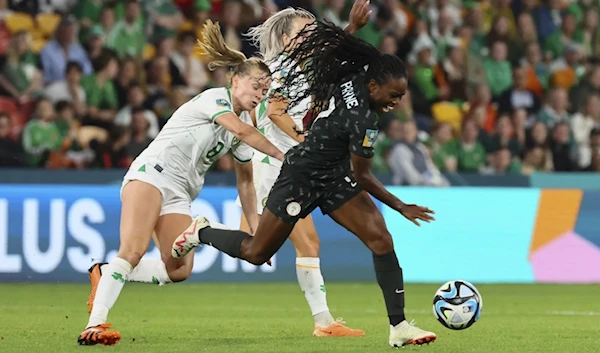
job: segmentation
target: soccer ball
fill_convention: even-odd
[[[466,281],[460,280],[446,282],[440,287],[435,294],[433,301],[433,308],[434,314],[440,323],[446,327],[453,330],[462,330],[470,327],[479,319],[481,314],[483,303],[481,296],[475,286]]]

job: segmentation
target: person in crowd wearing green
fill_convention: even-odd
[[[100,126],[108,129],[114,119],[116,110],[118,107],[118,99],[113,82],[118,72],[118,63],[116,58],[110,53],[105,53],[99,57],[96,63],[96,73],[83,78],[81,84],[86,94],[88,106],[88,118],[83,124]]]
[[[489,86],[490,86],[493,96],[496,97],[512,86],[512,71],[510,62],[507,60],[508,56],[507,44],[501,41],[497,41],[492,44],[491,53],[491,57],[484,61],[484,68]]]
[[[52,103],[46,99],[42,99],[38,102],[35,117],[24,128],[22,139],[23,147],[28,157],[29,166],[38,167],[43,166],[47,158],[47,153],[53,151],[59,150],[61,148],[63,137],[55,121],[55,112]]]
[[[116,52],[119,58],[123,58],[127,56],[136,57],[142,55],[145,47],[146,41],[143,27],[138,19],[141,17],[140,8],[140,3],[136,0],[127,0],[125,3],[125,11],[124,18],[115,25],[108,34],[106,42],[106,46]]]

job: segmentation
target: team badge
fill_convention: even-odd
[[[261,202],[261,204],[263,208],[266,207],[267,199],[269,197],[264,197]]]
[[[216,102],[217,105],[223,107],[230,109],[231,109],[231,105],[230,104],[227,100],[223,99],[217,99]]]
[[[372,147],[377,138],[379,130],[367,129],[366,132],[362,145],[364,147]]]
[[[301,208],[300,204],[298,202],[292,201],[294,202],[290,202],[286,207],[287,214],[293,217],[297,216],[300,214]]]
[[[232,146],[237,146],[241,141],[235,136],[234,136],[231,143]]]

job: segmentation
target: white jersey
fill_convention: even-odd
[[[204,182],[204,175],[214,162],[231,150],[233,157],[240,162],[249,162],[253,156],[253,148],[240,141],[231,133],[214,121],[218,116],[228,113],[233,113],[230,91],[225,88],[215,88],[204,91],[177,109],[157,136],[151,143],[136,159],[144,163],[156,163],[171,177],[175,178],[177,182],[184,185],[192,200],[196,198]],[[241,114],[240,119],[248,124],[252,124],[248,114]]]
[[[282,55],[270,62],[269,67],[273,73],[272,78],[272,82],[267,96],[256,109],[257,128],[264,131],[264,135],[276,146],[285,153],[294,146],[298,144],[296,140],[290,137],[268,118],[267,114],[268,108],[268,97],[274,93],[279,93],[285,96],[290,90],[295,95],[304,90],[309,89],[307,84],[301,87],[287,88],[282,86],[283,77],[290,71],[285,68],[281,70],[275,71],[280,66],[286,55]],[[308,96],[297,105],[287,111],[299,130],[303,130],[303,119],[306,115],[310,107],[311,100]],[[271,158],[266,158],[267,163],[280,166],[281,162]],[[298,66],[296,70],[301,70]]]

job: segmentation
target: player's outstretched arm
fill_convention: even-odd
[[[353,165],[355,178],[362,188],[374,197],[396,211],[400,213],[409,220],[419,226],[418,220],[429,222],[435,219],[431,215],[433,211],[427,208],[416,205],[407,205],[388,191],[375,176],[371,173],[372,158],[365,158],[351,152],[351,160]]]
[[[233,113],[228,113],[218,116],[215,120],[216,123],[222,126],[233,134],[240,140],[257,150],[281,161],[283,161],[284,153],[270,142],[255,128],[243,122]]]
[[[240,163],[236,161],[234,164],[236,175],[236,183],[242,208],[250,229],[250,233],[254,234],[258,226],[259,218],[258,220],[256,193],[253,180],[253,174],[252,163]]]
[[[304,141],[304,134],[298,132],[296,124],[287,112],[289,102],[286,98],[279,94],[274,94],[269,100],[269,104],[267,110],[267,116],[276,126],[293,139],[300,143]]]

